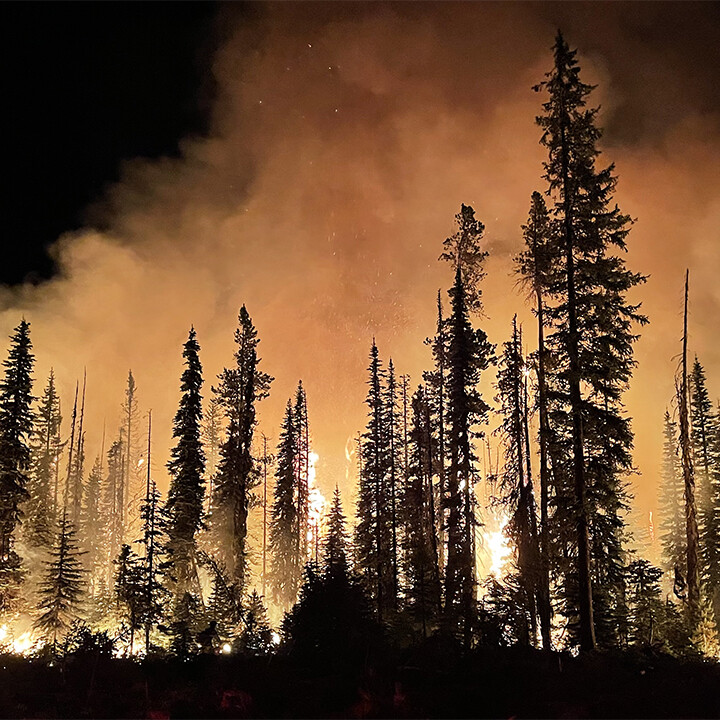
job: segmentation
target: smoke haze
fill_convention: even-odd
[[[719,7],[708,4],[551,4],[497,3],[307,4],[283,3],[254,6],[251,19],[225,7],[217,19],[223,38],[212,65],[216,91],[209,137],[185,139],[180,160],[132,161],[123,168],[122,179],[88,213],[87,230],[60,238],[53,248],[61,273],[46,284],[1,289],[0,331],[7,336],[23,314],[30,321],[37,362],[35,395],[39,395],[51,364],[59,380],[66,423],[75,379],[88,367],[87,445],[90,462],[99,448],[103,422],[115,433],[128,368],[133,368],[142,410],[153,409],[155,474],[164,476],[182,367],[181,346],[192,323],[198,332],[208,398],[216,374],[231,362],[238,307],[245,302],[258,330],[263,369],[275,376],[270,398],[259,405],[261,429],[275,442],[283,408],[301,377],[307,390],[320,487],[327,497],[339,481],[350,513],[345,443],[365,426],[365,369],[373,335],[386,362],[391,355],[399,373],[410,373],[413,388],[431,361],[423,340],[434,332],[436,290],[450,286],[450,270],[436,261],[462,202],[472,205],[485,225],[490,257],[483,289],[488,336],[498,344],[507,338],[513,313],[531,319],[511,272],[511,257],[519,250],[531,192],[541,188],[543,153],[534,119],[544,98],[531,89],[552,66],[550,49],[558,26],[578,51],[584,80],[600,84],[594,96],[605,131],[601,163],[615,162],[619,179],[616,200],[637,221],[629,237],[629,267],[650,277],[636,294],[651,322],[637,345],[638,368],[626,401],[636,434],[634,490],[639,511],[655,510],[661,447],[662,414],[673,396],[674,357],[680,348],[683,271],[691,267],[691,346],[706,367],[712,397],[720,391],[720,351],[714,331],[720,307],[718,233],[720,225],[719,89],[716,82]],[[485,398],[495,393],[486,379]]]

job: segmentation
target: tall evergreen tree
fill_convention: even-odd
[[[142,542],[144,547],[144,556],[141,573],[142,581],[142,622],[144,629],[146,654],[151,650],[151,637],[155,628],[164,616],[167,601],[166,582],[166,566],[164,549],[167,544],[167,534],[168,520],[160,501],[160,495],[154,481],[150,480],[148,471],[148,482],[146,496],[141,506],[141,516],[143,538],[136,542]]]
[[[303,564],[298,550],[299,546],[297,535],[299,531],[298,510],[295,497],[296,493],[297,439],[294,412],[292,402],[288,400],[284,419],[281,428],[277,454],[274,496],[271,514],[270,529],[270,546],[272,555],[271,572],[271,581],[275,602],[281,607],[289,607],[296,598],[300,583]]]
[[[424,638],[437,620],[441,607],[441,594],[435,498],[433,485],[432,448],[432,429],[427,397],[423,387],[419,386],[412,398],[411,407],[412,416],[409,444],[408,476],[403,489],[402,507],[403,531],[403,551],[406,604],[413,618],[420,625]]]
[[[376,345],[373,339],[370,356],[367,402],[368,410],[368,420],[366,430],[362,437],[361,452],[361,467],[357,507],[357,521],[354,538],[356,566],[368,594],[374,599],[378,620],[383,621],[393,591],[392,582],[391,539],[387,479],[387,468],[388,462],[386,420],[383,393],[384,374]]]
[[[612,203],[616,182],[613,166],[595,168],[601,131],[596,125],[597,109],[588,109],[587,99],[593,87],[581,81],[576,56],[559,32],[554,47],[554,67],[537,87],[550,94],[537,121],[543,132],[541,143],[549,152],[544,166],[549,194],[554,202],[551,212],[553,266],[547,293],[554,303],[547,308],[552,330],[547,343],[557,362],[553,375],[553,418],[570,458],[564,474],[566,481],[555,480],[555,527],[575,528],[574,537],[566,538],[564,551],[573,561],[563,573],[568,590],[565,612],[578,614],[578,637],[582,650],[596,646],[594,613],[602,624],[603,642],[612,642],[611,605],[619,603],[622,597],[624,516],[628,498],[625,477],[631,468],[632,435],[629,419],[623,414],[622,397],[634,366],[632,347],[636,339],[632,326],[647,321],[626,299],[627,292],[645,280],[642,276],[628,271],[621,256],[631,220]],[[599,592],[593,606],[593,581]]]
[[[521,331],[514,316],[511,339],[504,346],[497,378],[498,401],[502,416],[501,431],[505,452],[504,467],[500,478],[501,500],[505,506],[509,516],[507,531],[515,546],[515,562],[522,605],[529,622],[525,627],[525,634],[520,639],[526,646],[534,641],[540,595],[540,552],[531,469],[529,439],[526,430],[528,426],[528,414],[526,384],[526,366],[522,351]]]
[[[28,485],[29,497],[25,511],[27,521],[24,533],[30,545],[38,547],[48,545],[52,539],[55,514],[58,499],[56,484],[58,464],[62,445],[60,434],[61,421],[60,400],[56,390],[54,373],[51,369],[37,412],[34,438],[32,444],[32,470]]]
[[[107,566],[118,557],[123,541],[123,521],[124,455],[125,445],[120,437],[111,444],[107,454],[107,474],[102,497],[102,514],[107,523]],[[108,577],[108,582],[112,579]]]
[[[720,588],[720,507],[717,503],[720,493],[717,485],[720,478],[720,458],[717,439],[720,429],[707,389],[704,369],[696,357],[689,379],[690,389],[690,415],[691,437],[696,482],[700,543],[700,577],[705,591],[713,599]]]
[[[196,535],[201,528],[203,515],[205,458],[201,441],[202,409],[202,368],[199,358],[199,346],[194,328],[191,329],[183,351],[185,367],[181,377],[181,399],[174,419],[173,436],[176,442],[167,466],[171,476],[167,504],[168,525],[167,530],[167,547],[172,565],[173,591],[176,601],[197,584]]]
[[[132,539],[138,531],[139,507],[144,495],[142,491],[143,483],[138,471],[140,467],[139,460],[139,416],[137,384],[131,369],[129,371],[121,411],[121,436],[124,440],[121,506],[120,511],[123,540]]]
[[[86,554],[85,561],[85,567],[88,572],[88,590],[91,597],[95,597],[101,585],[102,572],[107,565],[106,549],[107,545],[108,518],[104,515],[101,499],[103,472],[101,457],[97,456],[86,484],[81,525],[83,529],[82,546]]]
[[[660,501],[660,518],[661,540],[666,570],[681,572],[685,563],[686,545],[685,517],[683,495],[684,490],[681,465],[678,453],[677,423],[673,422],[667,409],[664,416],[664,431]]]
[[[299,381],[296,393],[293,414],[295,441],[295,494],[297,507],[296,514],[298,526],[296,537],[297,547],[296,551],[299,559],[299,567],[302,568],[312,550],[308,547],[309,521],[309,491],[310,455],[309,424],[307,398],[302,382]]]
[[[257,332],[244,304],[239,312],[239,325],[235,333],[237,348],[234,367],[224,369],[219,377],[218,394],[227,422],[226,436],[220,450],[220,460],[217,479],[218,505],[231,548],[227,554],[232,566],[233,578],[244,587],[247,558],[247,525],[252,489],[257,482],[257,471],[252,454],[252,443],[256,423],[256,403],[268,395],[272,377],[259,370],[258,343]]]
[[[448,616],[457,623],[466,646],[470,643],[476,598],[475,547],[474,537],[476,524],[474,484],[479,479],[472,439],[483,436],[478,427],[487,423],[489,408],[477,388],[481,375],[494,361],[494,346],[488,342],[485,332],[472,327],[465,299],[465,290],[460,267],[456,271],[454,285],[450,292],[451,310],[448,325],[447,438],[450,459],[447,477],[447,491],[444,500],[447,511],[447,561],[445,577],[445,609]]]
[[[522,227],[525,250],[515,258],[516,269],[533,298],[534,304],[533,310],[537,320],[538,343],[535,364],[537,383],[536,401],[539,420],[538,443],[539,447],[540,505],[540,553],[538,610],[540,617],[543,648],[551,649],[551,620],[552,612],[550,600],[550,544],[549,493],[550,489],[552,432],[549,420],[549,403],[547,377],[549,361],[545,340],[546,321],[545,304],[545,292],[551,281],[549,274],[553,270],[552,253],[552,242],[548,211],[542,195],[533,191],[527,224]]]
[[[385,427],[387,437],[385,441],[387,453],[387,492],[389,507],[390,543],[391,581],[391,595],[389,599],[389,604],[394,610],[398,610],[399,577],[398,524],[398,500],[401,477],[401,467],[400,452],[402,444],[397,382],[393,363],[391,358],[388,364],[386,383],[384,391],[384,401],[386,422]]]
[[[438,289],[437,302],[437,319],[435,336],[431,339],[426,339],[425,344],[431,346],[434,365],[434,370],[422,374],[427,387],[426,397],[427,408],[431,418],[430,434],[428,438],[431,449],[432,472],[437,475],[437,489],[436,518],[438,542],[438,559],[441,574],[445,564],[445,513],[443,501],[446,488],[446,432],[445,423],[446,419],[447,343],[447,321],[443,316],[441,291]]]
[[[218,397],[213,393],[208,403],[204,418],[201,437],[206,457],[206,469],[208,480],[208,486],[206,494],[206,504],[209,512],[213,494],[213,483],[219,459],[219,450],[222,433],[222,410]]]
[[[84,572],[81,559],[82,553],[78,547],[75,531],[67,517],[67,513],[63,512],[54,544],[50,554],[50,560],[45,563],[45,571],[39,587],[40,600],[38,607],[41,612],[35,622],[35,627],[46,635],[54,648],[60,635],[69,628],[73,620],[78,617],[85,587]]]
[[[20,505],[28,498],[27,486],[31,459],[30,441],[33,430],[32,395],[32,375],[34,360],[29,332],[29,323],[23,319],[10,338],[10,346],[7,358],[3,363],[5,370],[4,377],[0,385],[0,567],[17,563],[13,547],[15,529],[21,517]]]

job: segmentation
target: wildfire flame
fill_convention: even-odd
[[[308,487],[308,502],[309,506],[308,519],[308,528],[307,539],[310,552],[314,552],[315,543],[319,536],[320,524],[326,502],[325,498],[315,484],[316,478],[316,467],[319,457],[317,453],[311,452],[309,456]]]
[[[511,556],[511,548],[507,537],[504,532],[508,522],[508,517],[504,514],[500,517],[498,529],[485,535],[485,542],[490,558],[490,562],[489,573],[495,577],[502,576],[505,570],[505,567]]]

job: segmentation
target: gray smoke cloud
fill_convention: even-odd
[[[629,239],[628,266],[650,277],[636,294],[651,320],[636,348],[638,364],[626,408],[635,419],[637,476],[632,479],[639,512],[655,511],[663,412],[673,394],[674,357],[679,349],[683,271],[691,267],[691,345],[707,366],[711,392],[717,392],[720,357],[714,326],[719,307],[717,234],[720,216],[719,92],[706,61],[717,54],[717,6],[661,4],[484,3],[308,4],[257,5],[251,19],[225,7],[219,19],[226,37],[211,66],[217,88],[209,137],[185,139],[180,160],[134,160],[123,167],[122,178],[90,212],[87,229],[60,238],[53,249],[61,274],[43,285],[1,289],[0,331],[7,336],[23,313],[30,322],[38,361],[37,394],[51,365],[59,378],[66,417],[75,381],[88,366],[88,445],[90,457],[99,449],[103,420],[114,433],[128,367],[135,373],[142,409],[153,408],[155,473],[162,478],[178,396],[182,344],[192,323],[197,329],[206,379],[205,396],[217,373],[231,361],[238,307],[246,303],[260,334],[263,368],[275,376],[271,397],[260,406],[261,429],[275,439],[284,405],[301,377],[307,387],[320,486],[327,497],[336,481],[350,494],[345,445],[364,426],[365,368],[371,340],[417,383],[431,359],[422,339],[433,333],[436,289],[450,286],[450,272],[436,260],[462,202],[472,205],[485,225],[490,257],[484,291],[486,317],[482,321],[492,341],[503,342],[515,311],[528,323],[532,319],[512,276],[511,257],[519,249],[531,191],[541,188],[543,152],[534,120],[543,98],[531,89],[552,65],[550,48],[558,26],[578,50],[585,80],[599,83],[595,95],[606,130],[601,161],[616,163],[619,182],[616,199],[637,221]],[[486,397],[494,395],[489,378],[484,384]]]

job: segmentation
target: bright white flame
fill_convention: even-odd
[[[490,574],[497,577],[503,574],[504,568],[511,555],[511,548],[507,537],[504,532],[508,522],[507,516],[503,515],[500,520],[500,524],[497,530],[486,535],[486,542],[490,557],[491,564],[489,570]]]
[[[230,653],[232,649],[231,645],[228,643],[224,643],[222,646],[221,650],[223,654],[230,654]]]
[[[316,541],[319,537],[320,526],[326,500],[320,491],[315,485],[316,475],[316,466],[320,456],[314,452],[310,452],[309,457],[308,484],[308,531],[307,536],[309,553],[314,554]]]
[[[278,645],[279,645],[281,640],[280,636],[277,632],[273,631],[271,636],[273,644]]]
[[[25,632],[17,638],[13,640],[12,645],[14,652],[21,655],[26,653],[35,646],[35,642],[30,632]]]

